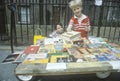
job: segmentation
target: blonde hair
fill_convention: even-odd
[[[73,0],[69,2],[69,6],[72,10],[74,7],[80,6],[78,7],[82,7],[82,0]]]

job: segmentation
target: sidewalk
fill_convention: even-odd
[[[11,50],[11,46],[7,45],[0,45],[0,50],[12,51]],[[16,50],[20,51],[24,50],[27,46],[15,46],[13,47],[14,51],[18,51]]]

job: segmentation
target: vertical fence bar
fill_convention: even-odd
[[[103,37],[106,37],[106,31],[108,27],[107,26],[107,20],[108,16],[109,8],[110,7],[108,3],[107,5],[107,1],[106,4],[104,6],[106,12],[103,14],[107,14],[105,15],[103,20],[106,20],[103,22],[104,28]]]
[[[11,42],[11,50],[12,54],[14,51],[13,44],[14,46],[13,41],[13,29],[15,25],[14,20],[14,12],[13,12],[11,7],[11,3],[13,3],[13,0],[10,0],[10,4],[11,14],[11,23],[10,30]]]
[[[22,3],[21,2],[23,1],[19,0],[18,0],[17,5],[18,3],[18,15],[17,15],[19,19],[18,18],[18,22],[20,26],[19,25],[20,29],[20,38],[23,43],[23,29],[21,19],[21,14],[22,16],[21,11],[21,5]],[[18,24],[17,23],[17,25],[18,25]]]
[[[29,11],[29,7],[28,0],[25,1],[26,12],[26,16],[25,20],[26,18],[25,22],[27,26],[26,25],[27,29],[27,39],[29,42],[29,32],[28,21],[28,17],[29,13],[28,15]]]
[[[53,19],[54,13],[53,12],[53,8],[52,4],[53,0],[51,2],[50,0],[51,12],[51,18],[50,16],[51,19],[52,31],[54,30],[53,25],[54,27],[53,22],[54,24]]]
[[[113,27],[112,26],[113,22],[113,18],[114,12],[113,11],[115,7],[115,6],[110,5],[112,6],[112,16],[110,17],[112,17],[110,21],[110,27],[108,39],[110,40],[111,38],[112,29]],[[113,40],[114,39],[111,40],[112,42]]]
[[[41,0],[39,0],[39,5],[38,3],[39,7],[39,13],[38,11],[39,15],[39,27],[41,30],[41,23],[42,19],[41,21],[42,17],[41,19],[42,15],[41,17],[42,14],[41,13],[42,9],[41,11],[42,7],[43,4]]]
[[[47,36],[47,3],[48,5],[47,0],[45,0],[45,12],[44,16],[46,16],[44,18],[45,22],[44,22],[46,33],[45,35]]]
[[[115,28],[113,36],[113,42],[116,41],[114,40],[118,38],[116,37],[118,26],[117,28],[118,18],[116,22],[114,21],[113,25],[114,23],[115,27],[114,25]],[[120,14],[117,10],[120,10],[118,8],[120,7],[116,4],[118,4],[118,1],[115,1],[115,11],[116,13],[114,14]],[[116,17],[115,18],[116,20]]]
[[[33,16],[32,21],[33,27],[32,25],[33,29],[33,36],[35,32],[35,30],[34,23],[35,25],[34,21],[35,17],[34,19],[34,4],[35,6],[34,0],[32,0],[32,9],[33,7],[32,12],[32,18]]]
[[[100,35],[100,31],[102,24],[103,12],[103,6],[104,5],[100,6],[100,10],[99,17],[98,25],[97,36],[98,38]],[[103,1],[103,3],[104,3],[104,2]]]

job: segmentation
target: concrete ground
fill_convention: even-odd
[[[9,63],[2,63],[3,60],[10,54],[11,54],[11,52],[7,50],[1,50],[0,48],[0,81],[18,81],[14,75],[14,68],[17,66],[15,64]]]

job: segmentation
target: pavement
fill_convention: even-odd
[[[18,81],[14,73],[14,70],[16,66],[16,64],[13,64],[9,62],[7,63],[2,63],[2,62],[7,56],[11,54],[11,51],[4,49],[6,50],[1,50],[0,48],[0,81]],[[1,49],[1,45],[0,47]],[[3,49],[3,48],[2,47],[2,49]]]
[[[5,50],[10,51],[12,50],[11,47],[12,46],[7,45],[0,45],[0,50],[2,50],[7,51]],[[28,46],[13,46],[13,50],[16,51],[22,51]]]

